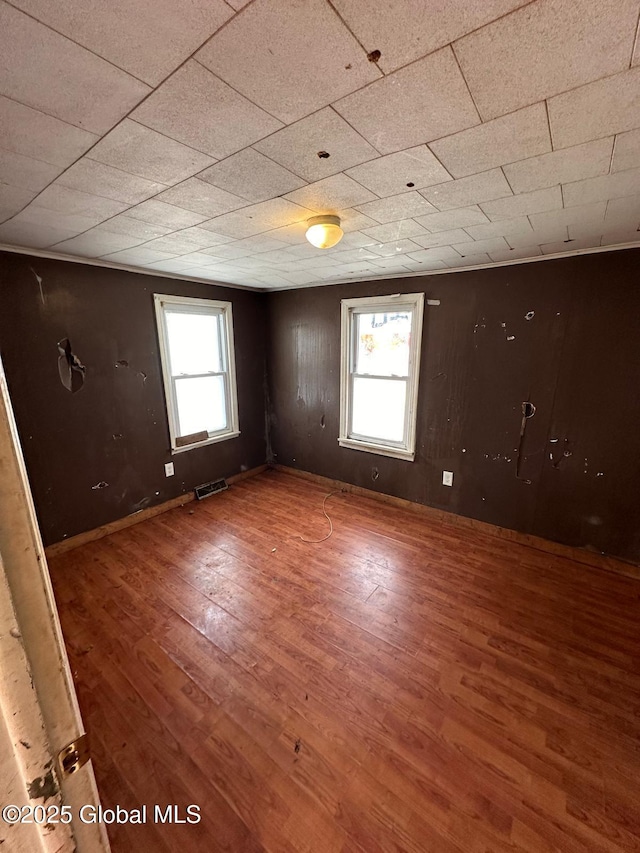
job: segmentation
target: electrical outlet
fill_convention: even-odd
[[[450,471],[443,471],[442,478],[443,485],[448,486],[453,486],[453,480],[454,474]]]
[[[170,463],[166,463],[164,466],[165,470],[165,476],[168,477],[173,476],[175,472],[174,471],[174,464],[175,463],[171,462]]]

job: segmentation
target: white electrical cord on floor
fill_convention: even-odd
[[[324,498],[322,508],[324,514],[328,521],[329,521],[330,529],[327,535],[317,540],[308,540],[299,535],[291,538],[295,539],[299,539],[306,544],[318,544],[328,539],[332,535],[333,529],[333,524],[331,519],[327,513],[325,508],[326,502],[330,497],[336,494],[345,492],[345,489],[340,489],[328,493]]]

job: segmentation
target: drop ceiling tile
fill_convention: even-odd
[[[5,183],[17,187],[38,192],[43,189],[57,177],[62,170],[60,167],[13,152],[0,149],[0,183]]]
[[[204,248],[209,248],[215,245],[215,239],[212,232],[203,232],[210,234],[210,241],[206,241],[189,239],[188,237],[183,236],[184,231],[178,231],[171,234],[151,240],[145,243],[145,248],[156,250],[169,253],[173,255],[179,255],[201,250]]]
[[[406,273],[408,269],[404,262],[406,258],[403,254],[398,257],[379,257],[370,262],[376,266],[388,271],[400,273]]]
[[[618,231],[606,232],[604,233],[600,244],[603,246],[619,244],[630,242],[636,242],[640,241],[640,232],[636,229],[623,229]]]
[[[347,174],[380,197],[392,196],[406,191],[408,183],[414,184],[416,188],[426,187],[450,181],[451,177],[432,153],[424,144],[407,150],[390,154],[348,170]]]
[[[105,254],[127,249],[140,244],[144,242],[144,238],[113,233],[93,229],[78,236],[56,244],[53,248],[59,252],[96,258]]]
[[[46,208],[61,214],[68,214],[85,216],[96,220],[94,224],[124,211],[127,207],[126,203],[98,196],[70,188],[54,183],[41,192],[37,199],[37,207]]]
[[[318,281],[334,281],[336,278],[335,271],[335,267],[331,267],[325,268],[321,267],[317,268],[311,268],[311,267],[306,270],[313,274]]]
[[[589,222],[594,223],[603,221],[606,207],[606,201],[601,201],[596,203],[579,205],[567,209],[557,210],[534,214],[530,215],[530,220],[535,230],[539,230],[551,227],[568,225],[574,223],[585,223]]]
[[[589,240],[591,246],[598,246],[603,235],[607,229],[606,219],[605,222],[601,222],[597,224],[591,223],[575,223],[568,226],[568,237],[570,241],[582,241]],[[615,228],[610,228],[609,231],[618,230]]]
[[[96,226],[95,231],[106,232],[123,235],[129,237],[140,237],[142,242],[170,233],[174,228],[150,223],[134,218],[129,215],[130,211],[125,214],[120,214]]]
[[[514,234],[531,235],[533,230],[531,225],[526,215],[509,220],[500,220],[492,222],[488,224],[473,226],[466,228],[467,233],[475,240],[487,239],[493,237],[506,236]]]
[[[473,254],[484,253],[488,253],[507,249],[508,245],[503,237],[499,236],[465,243],[456,244],[456,250],[464,256]]]
[[[211,39],[197,54],[196,59],[252,101],[287,124],[291,123],[378,78],[380,73],[328,3],[318,0],[303,0],[287,5],[285,19],[278,0],[255,0],[252,4]],[[247,57],[249,61],[238,61],[240,57]]]
[[[495,251],[490,253],[490,257],[492,261],[497,262],[510,261],[529,258],[539,256],[542,254],[541,250],[538,245],[521,248],[511,248],[504,250]]]
[[[374,240],[382,243],[405,238],[413,238],[419,235],[423,235],[427,234],[426,229],[412,219],[407,220],[400,220],[376,226],[367,230],[367,235]]]
[[[431,248],[446,245],[454,245],[457,243],[469,242],[469,233],[461,228],[451,230],[414,236],[413,240],[424,248]],[[484,226],[475,226],[479,228]]]
[[[283,247],[283,248],[271,250],[267,252],[263,252],[253,256],[265,264],[274,265],[292,266],[295,262],[297,267],[296,258],[289,253],[289,247]],[[331,263],[333,264],[336,262],[331,259]],[[303,260],[298,263],[305,263]]]
[[[517,194],[553,186],[557,184],[575,181],[609,173],[614,136],[568,148],[558,150],[503,167],[505,174],[513,190]]]
[[[203,266],[210,266],[214,264],[211,256],[201,251],[194,250],[192,251],[179,254],[179,259],[181,261],[186,265],[190,265],[202,267]],[[177,254],[179,253],[165,253],[168,254]]]
[[[379,223],[359,211],[359,210],[349,208],[339,210],[339,214],[341,221],[341,226],[346,236],[355,231],[361,231],[369,227],[373,227]]]
[[[491,263],[491,259],[487,253],[479,253],[456,258],[446,258],[446,266],[452,268],[461,267],[467,267],[480,266],[486,264]]]
[[[273,238],[272,232],[267,235],[258,235],[252,236],[236,241],[232,245],[239,249],[246,250],[247,254],[254,254],[271,250],[284,248],[286,244],[284,244],[278,240]]]
[[[152,95],[131,114],[131,118],[176,140],[218,159],[222,159],[280,128],[281,122],[269,115],[232,89],[196,62],[189,61],[156,90]]]
[[[165,227],[170,231],[186,227],[198,225],[205,221],[210,217],[160,201],[153,198],[127,210],[127,216],[148,223]]]
[[[587,238],[580,240],[573,240],[542,244],[540,247],[543,254],[546,255],[557,254],[580,249],[593,248],[600,246],[600,239],[595,240]]]
[[[211,185],[196,178],[191,178],[157,195],[157,201],[172,204],[178,207],[205,215],[211,218],[238,209],[247,205],[246,200]]]
[[[297,271],[291,271],[281,274],[281,277],[294,284],[301,285],[314,284],[317,280],[317,275],[310,271]]]
[[[377,197],[368,190],[344,174],[332,176],[311,184],[287,194],[286,198],[317,213],[337,213],[342,209],[373,200]]]
[[[413,252],[422,250],[420,245],[409,239],[398,239],[385,244],[374,244],[368,249],[358,251],[369,251],[375,255],[381,257],[392,257],[401,254]]]
[[[332,257],[335,263],[341,265],[358,262],[367,262],[383,256],[383,254],[377,254],[374,252],[364,248],[350,250],[336,252]],[[315,258],[311,261],[316,262]]]
[[[125,119],[103,138],[90,152],[90,159],[146,179],[169,185],[182,181],[214,163],[214,158],[186,146],[155,131],[129,119]]]
[[[539,0],[457,41],[454,46],[463,73],[483,119],[491,119],[597,79],[620,71],[628,66],[638,14],[637,0],[619,0],[615,3],[604,3],[599,0],[585,0],[569,3],[564,0]]]
[[[156,269],[161,271],[170,272],[183,273],[186,275],[199,275],[202,270],[201,265],[190,263],[186,263],[181,257],[166,260],[156,261],[145,264],[145,267],[149,269]]]
[[[246,207],[243,210],[217,217],[205,226],[227,236],[237,238],[250,237],[280,227],[304,220],[313,215],[312,211],[306,209],[285,199],[277,198]]]
[[[422,260],[405,260],[404,264],[408,269],[413,271],[420,270],[429,270],[448,269],[447,264],[445,261],[435,258],[426,258]]]
[[[83,192],[104,197],[134,205],[143,201],[166,188],[164,184],[156,183],[89,159],[85,157],[73,165],[57,179],[56,184]]]
[[[482,209],[492,221],[504,219],[509,219],[523,215],[561,208],[563,204],[561,186],[556,186],[551,188],[539,190],[533,192],[482,203]]]
[[[434,260],[440,260],[445,261],[449,259],[456,259],[460,257],[460,253],[450,246],[440,246],[427,249],[422,249],[410,254],[411,259],[422,263]]]
[[[416,221],[432,232],[446,231],[460,228],[464,228],[469,225],[475,225],[485,223],[489,221],[483,212],[476,206],[454,210],[441,212],[418,217]]]
[[[636,194],[628,196],[612,199],[608,201],[605,217],[605,222],[614,222],[619,223],[640,220],[640,194]]]
[[[35,196],[37,192],[21,187],[17,187],[4,184],[0,184],[0,221],[3,221],[16,214],[29,204]]]
[[[629,169],[640,167],[640,130],[635,130],[620,134],[616,137],[613,160],[611,170],[613,172],[623,171]]]
[[[555,148],[562,148],[640,127],[640,99],[637,94],[640,84],[640,68],[634,68],[606,79],[597,81],[557,96],[548,100],[549,119]]]
[[[446,4],[438,0],[398,0],[391,4],[378,4],[373,14],[369,0],[337,0],[334,4],[344,20],[368,52],[380,49],[381,57],[379,64],[386,74],[440,48],[454,40],[523,5],[528,0],[485,0],[481,2],[471,3],[466,0],[447,0]]]
[[[70,212],[64,213],[41,206],[36,202],[32,202],[13,218],[14,222],[42,228],[43,234],[48,228],[61,233],[53,242],[58,242],[76,235],[91,228],[100,222],[100,216]]]
[[[133,248],[107,254],[103,256],[104,260],[116,263],[135,265],[142,265],[146,263],[163,260],[167,260],[172,257],[171,253],[162,252],[155,250],[147,249],[143,246]]]
[[[265,139],[255,143],[254,148],[307,181],[317,181],[379,156],[377,151],[340,116],[332,108],[327,107],[277,132]],[[330,157],[318,157],[321,152]]]
[[[436,208],[417,192],[407,192],[371,202],[358,206],[360,211],[378,222],[384,224],[399,220],[427,214],[437,212]]]
[[[315,258],[301,259],[296,261],[296,268],[315,271],[325,269],[332,270],[339,261],[336,256],[328,257],[320,256]]]
[[[430,143],[430,147],[444,166],[456,179],[484,171],[509,163],[551,151],[551,142],[546,111],[544,103],[539,103],[493,120]]]
[[[459,179],[421,190],[421,194],[439,210],[448,210],[476,204],[512,195],[512,191],[507,182],[501,169],[495,169],[486,172]]]
[[[71,164],[98,140],[98,136],[64,122],[4,97],[0,97],[0,148],[34,158],[63,168]]]
[[[415,146],[462,130],[479,123],[478,115],[451,48],[447,47],[434,53],[415,63],[382,79],[334,104],[334,108],[381,153],[386,154]]]
[[[640,192],[640,168],[575,182],[563,185],[563,192],[565,207],[569,208],[579,205],[583,205],[636,194]]]
[[[252,202],[258,202],[274,198],[303,186],[306,182],[277,163],[252,148],[248,148],[231,156],[207,169],[198,176],[201,179]]]
[[[142,99],[150,91],[149,87],[4,2],[0,7],[0,93],[29,106],[94,133],[105,133]]]
[[[565,224],[552,222],[548,225],[539,224],[541,226],[532,234],[512,234],[505,237],[508,244],[515,250],[528,250],[533,247],[538,248],[539,244],[546,243],[557,242],[568,240],[568,230]]]
[[[354,262],[349,264],[341,264],[336,267],[336,279],[337,279],[347,276],[372,275],[380,272],[380,268],[375,266],[372,262]]]
[[[338,246],[334,249],[355,248],[365,248],[374,244],[377,241],[363,232],[357,231],[353,231],[345,234]],[[331,250],[323,250],[323,256],[329,252],[335,251],[330,249]]]
[[[207,248],[203,247],[201,250],[203,253],[211,256],[213,262],[233,261],[245,257],[251,253],[247,248],[239,248],[233,243],[229,244],[220,244]]]
[[[291,245],[296,245],[305,244],[306,238],[305,236],[307,228],[306,222],[301,221],[284,227],[273,230],[270,235],[278,240]]]
[[[16,0],[15,5],[55,30],[149,84],[156,86],[191,54],[234,13],[222,0],[139,0],[134,3],[123,0],[111,0],[107,3],[96,0],[56,0],[55,4],[46,0]]]
[[[20,246],[36,248],[44,248],[72,236],[78,232],[68,228],[47,226],[37,223],[26,221],[19,216],[0,225],[0,243],[5,243]]]
[[[201,246],[216,246],[233,242],[233,238],[218,234],[212,229],[199,226],[194,226],[173,232],[191,241],[194,245],[197,243]]]

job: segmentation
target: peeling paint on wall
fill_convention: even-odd
[[[57,343],[59,355],[58,360],[58,368],[60,379],[64,387],[72,393],[74,393],[81,389],[84,383],[86,368],[72,351],[70,340],[68,338],[64,338]]]

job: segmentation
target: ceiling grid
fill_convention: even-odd
[[[523,261],[574,251],[640,243],[640,0],[449,0],[404,0],[372,6],[370,0],[147,0],[104,4],[96,0],[0,0],[0,245],[235,286],[277,289]],[[318,250],[305,243],[306,220],[323,213],[339,215],[346,237],[332,249]]]

